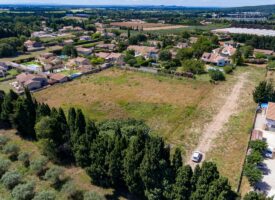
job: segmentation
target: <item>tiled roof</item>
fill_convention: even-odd
[[[268,105],[266,116],[266,118],[271,120],[275,120],[275,103],[271,102],[269,102]]]

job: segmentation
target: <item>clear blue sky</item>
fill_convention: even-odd
[[[61,4],[94,5],[170,5],[191,6],[216,6],[220,7],[241,6],[260,5],[271,4],[275,4],[275,0],[79,0],[26,0],[0,0],[0,4],[17,4],[15,3],[24,4],[57,4]]]

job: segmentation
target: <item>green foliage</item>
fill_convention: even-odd
[[[258,164],[262,162],[263,161],[263,157],[261,153],[258,151],[252,151],[252,153],[247,156],[247,163],[250,164]]]
[[[193,44],[192,47],[194,51],[194,55],[196,58],[200,58],[204,52],[209,52],[211,51],[213,47],[213,43],[209,40],[210,39],[204,36],[200,37],[199,37],[196,43]]]
[[[14,187],[20,183],[22,178],[20,173],[16,171],[9,171],[11,172],[7,172],[2,176],[1,181],[6,188],[10,190],[14,188]]]
[[[21,152],[18,157],[18,160],[22,162],[25,167],[29,167],[30,163],[30,154],[26,152]]]
[[[33,199],[34,200],[55,200],[56,198],[55,192],[54,191],[50,191],[46,190],[44,191],[40,191],[42,192],[37,193]]]
[[[192,48],[182,48],[184,49],[179,49],[176,56],[177,59],[182,60],[191,59],[193,57],[194,51]]]
[[[52,186],[57,189],[58,188],[59,188],[62,182],[62,179],[64,175],[64,169],[60,167],[54,166],[52,167],[46,171],[45,176],[44,174],[44,179],[48,180],[49,181],[50,181]]]
[[[225,80],[225,76],[224,73],[219,70],[209,70],[209,74],[211,79],[215,81],[224,81]]]
[[[176,148],[175,152],[172,159],[172,164],[174,171],[175,175],[177,173],[178,169],[182,167],[183,165],[182,157],[181,154],[181,150],[178,148]]]
[[[267,68],[270,69],[274,70],[275,68],[275,61],[272,61],[268,63]]]
[[[62,54],[65,55],[73,57],[77,57],[78,55],[76,48],[72,45],[65,45],[62,50]]]
[[[0,136],[0,149],[1,151],[3,147],[8,143],[10,139],[5,136],[1,135]]]
[[[106,200],[106,198],[105,197],[100,195],[95,192],[86,192],[84,195],[84,196],[83,200]]]
[[[3,153],[7,154],[11,160],[17,160],[17,159],[20,149],[18,145],[12,143],[8,143],[8,144],[4,146],[3,151]]]
[[[224,66],[223,69],[226,74],[231,74],[233,71],[234,70],[232,66]]]
[[[32,160],[30,164],[30,170],[38,176],[40,177],[43,176],[47,168],[48,159],[44,157],[42,157],[35,160]]]
[[[4,174],[8,171],[8,170],[11,164],[11,161],[6,159],[1,158],[0,161],[0,179],[3,175]]]
[[[253,92],[253,98],[256,104],[257,103],[266,103],[270,101],[274,101],[275,99],[275,94],[272,83],[268,83],[267,81],[261,81],[258,86],[256,86],[255,90]]]
[[[96,57],[91,59],[91,63],[95,65],[103,64],[105,60],[103,59],[105,58]]]
[[[255,164],[246,164],[244,168],[244,175],[247,177],[249,182],[251,186],[253,186],[258,182],[262,180],[262,174],[261,170],[257,168]]]
[[[243,200],[271,200],[274,198],[270,197],[266,197],[263,193],[260,193],[252,191],[248,193],[244,196]]]
[[[77,189],[75,185],[71,182],[67,182],[67,183],[63,185],[62,190],[63,193],[66,194],[66,198],[69,200],[83,200],[83,191]]]
[[[30,200],[34,197],[35,193],[35,184],[32,182],[28,182],[24,184],[20,184],[15,187],[12,191],[12,196],[14,200]]]
[[[171,60],[172,56],[171,52],[168,50],[162,50],[161,52],[160,50],[159,56],[159,60],[164,61],[166,61]]]
[[[201,74],[205,73],[205,70],[204,63],[203,63],[199,60],[191,59],[189,60],[184,60],[182,63],[182,70],[186,72],[190,72],[194,74]],[[181,70],[180,68],[179,70]]]
[[[235,53],[232,57],[233,64],[238,65],[243,65],[244,61],[243,56],[239,48],[238,47]]]
[[[262,140],[254,140],[249,142],[249,146],[253,151],[257,151],[262,153],[263,151],[267,149],[268,146],[266,142]]]

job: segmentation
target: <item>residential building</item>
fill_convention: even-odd
[[[43,50],[44,48],[44,46],[39,42],[28,40],[25,42],[24,41],[24,46],[28,49],[26,50],[30,52],[32,51],[36,51]]]
[[[63,83],[69,81],[69,78],[66,76],[62,74],[58,73],[52,73],[54,74],[50,74],[48,77],[49,79],[49,83],[52,84],[59,83]]]
[[[123,60],[123,55],[120,53],[109,53],[102,52],[94,54],[98,57],[105,59],[106,62],[109,63],[116,64],[120,65],[124,63]]]
[[[85,35],[84,36],[80,36],[79,40],[82,41],[91,41],[92,40],[91,36]]]
[[[135,54],[135,56],[142,56],[147,59],[149,58],[158,59],[158,54],[159,50],[155,47],[141,46],[135,45],[131,45],[126,49],[130,50],[134,50]]]
[[[86,56],[90,55],[93,51],[93,49],[91,48],[87,48],[79,47],[75,50],[77,50],[78,54],[82,55],[86,55]]]
[[[228,64],[230,64],[230,62],[229,58],[223,56],[218,54],[219,53],[204,53],[201,58],[201,60],[207,63],[212,64],[219,66],[224,66]]]
[[[16,79],[19,85],[24,88],[25,87],[29,89],[29,90],[33,90],[38,89],[48,84],[48,81],[46,76],[38,74],[20,73],[22,74],[17,75]]]
[[[116,49],[116,45],[114,44],[99,44],[95,46],[97,47],[95,48],[107,51],[114,51]]]
[[[87,59],[82,57],[78,57],[76,58],[71,59],[67,62],[66,66],[69,68],[73,68],[73,69],[77,68],[82,65],[90,65],[90,61]]]
[[[266,127],[269,129],[267,130],[274,131],[275,131],[275,103],[271,102],[269,102],[268,105],[266,112]]]

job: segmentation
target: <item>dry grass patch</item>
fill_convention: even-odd
[[[145,120],[155,134],[162,136],[168,142],[173,145],[177,145],[181,147],[188,153],[197,145],[198,139],[205,123],[211,121],[212,117],[223,103],[232,86],[237,81],[235,76],[229,76],[227,81],[214,86],[205,78],[196,80],[188,79],[176,79],[144,73],[127,71],[116,69],[110,69],[97,74],[86,76],[66,84],[54,86],[46,90],[41,91],[34,94],[38,101],[47,103],[51,106],[57,107],[61,106],[66,109],[71,106],[76,106],[82,108],[87,115],[91,118],[98,121],[115,118],[133,118]],[[237,71],[236,74],[243,73]]]

